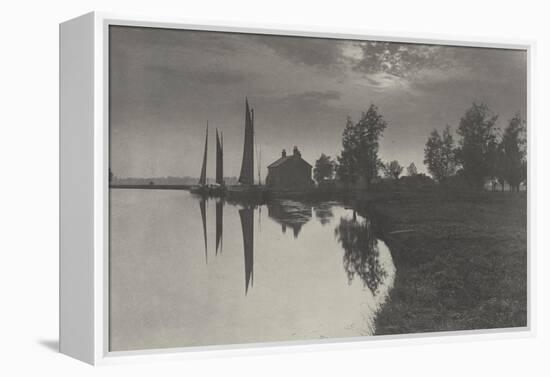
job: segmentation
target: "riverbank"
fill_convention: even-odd
[[[525,193],[467,193],[438,191],[422,193],[400,193],[382,200],[364,202],[359,206],[361,211],[369,212],[376,220],[380,235],[391,249],[397,270],[396,279],[388,301],[377,317],[376,335],[516,327],[527,326],[527,209]]]

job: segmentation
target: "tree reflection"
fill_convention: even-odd
[[[379,287],[387,273],[381,265],[379,259],[379,252],[377,244],[377,239],[374,234],[370,221],[359,216],[354,212],[353,219],[341,218],[339,225],[335,228],[335,237],[344,249],[343,264],[348,277],[348,282],[351,283],[357,274],[364,284],[375,295]]]
[[[303,225],[309,221],[312,217],[312,213],[311,206],[300,202],[288,200],[279,200],[277,201],[273,201],[267,204],[268,210],[268,216],[281,225],[283,234],[285,233],[287,227],[292,227],[294,238],[297,238]]]

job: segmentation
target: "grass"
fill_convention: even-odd
[[[519,327],[527,325],[527,210],[525,193],[467,193],[434,191],[422,193],[397,193],[385,200],[372,201],[360,207],[365,211],[369,211],[378,223],[379,232],[392,251],[397,271],[395,283],[388,300],[377,317],[376,335],[476,329]],[[391,233],[399,230],[412,230],[411,232]]]

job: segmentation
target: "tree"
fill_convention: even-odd
[[[410,176],[416,176],[418,173],[417,169],[414,163],[415,162],[411,162],[411,163],[407,168],[407,175]]]
[[[508,182],[511,190],[519,191],[519,186],[526,178],[526,153],[525,122],[517,112],[516,115],[510,120],[508,125],[504,131],[498,150],[498,157],[497,170],[499,179],[503,185],[504,181]]]
[[[375,105],[371,105],[367,111],[363,112],[359,121],[355,124],[348,116],[346,127],[343,132],[342,141],[343,149],[338,159],[338,165],[337,172],[340,179],[346,183],[355,182],[359,177],[363,177],[368,187],[372,179],[378,176],[378,170],[381,164],[378,157],[379,141],[387,124]]]
[[[482,188],[485,178],[495,176],[495,170],[498,153],[497,130],[495,126],[498,116],[493,114],[484,103],[478,104],[474,102],[472,106],[466,111],[465,115],[461,118],[457,132],[460,137],[459,144],[456,154],[457,159],[462,165],[464,176],[467,181],[472,187]]]
[[[399,179],[399,175],[402,173],[403,169],[397,160],[394,160],[384,165],[384,170],[386,177],[395,179],[395,180]]]
[[[456,173],[456,163],[454,145],[454,141],[449,126],[447,125],[441,136],[438,131],[434,129],[431,133],[426,144],[424,151],[424,163],[435,180],[443,184],[447,178]]]
[[[335,166],[335,162],[331,158],[331,157],[326,155],[322,153],[319,159],[315,162],[314,175],[315,180],[319,183],[324,180],[333,178]]]

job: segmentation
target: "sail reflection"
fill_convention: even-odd
[[[207,238],[206,217],[206,200],[202,197],[199,202],[200,209],[202,222],[204,239],[205,257],[206,263],[208,263],[208,245]]]
[[[254,208],[245,208],[239,210],[239,214],[241,222],[243,236],[244,252],[245,278],[245,295],[248,292],[249,286],[253,285],[253,275],[254,253]]]
[[[335,230],[335,237],[344,249],[343,264],[348,277],[348,282],[351,284],[356,275],[362,280],[364,286],[368,287],[371,292],[376,295],[379,287],[387,273],[380,263],[378,245],[378,241],[373,232],[370,220],[360,217],[354,211],[352,219],[342,217],[339,224]]]
[[[294,238],[297,238],[303,225],[307,223],[312,217],[312,213],[311,206],[303,203],[289,200],[279,200],[267,204],[268,210],[268,216],[281,225],[282,231],[285,234],[287,226],[293,229]]]
[[[224,204],[223,200],[220,200],[216,202],[216,256],[218,253],[218,248],[222,253],[223,243],[223,212]]]

